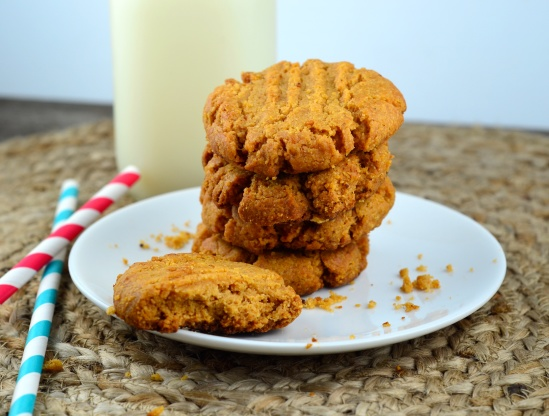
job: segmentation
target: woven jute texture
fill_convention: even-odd
[[[437,201],[466,214],[485,226],[502,244],[509,264],[505,280],[497,294],[477,312],[449,327],[409,341],[358,352],[330,355],[293,357],[265,356],[226,352],[183,344],[130,328],[122,322],[104,314],[79,292],[65,271],[46,358],[62,360],[62,371],[43,373],[35,414],[85,415],[90,414],[143,414],[164,407],[163,414],[268,415],[481,414],[532,415],[549,413],[549,137],[539,134],[478,128],[404,125],[390,143],[395,157],[390,175],[398,190]],[[107,121],[58,132],[13,139],[0,144],[0,266],[3,274],[49,233],[61,180],[74,176],[80,183],[83,202],[115,175],[112,123]],[[0,307],[0,413],[8,410],[22,356],[38,283],[37,277]],[[127,196],[109,211],[131,202]]]

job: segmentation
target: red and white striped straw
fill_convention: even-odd
[[[137,168],[130,166],[123,170],[72,215],[66,221],[63,225],[56,229],[45,239],[40,243],[26,256],[3,276],[0,279],[0,304],[2,304],[27,282],[58,253],[67,246],[88,226],[95,220],[114,202],[127,192],[130,187],[141,177]]]

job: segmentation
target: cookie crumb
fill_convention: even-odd
[[[413,283],[414,288],[424,291],[431,291],[432,289],[436,289],[440,288],[440,284],[439,280],[432,278],[434,277],[428,274],[424,274],[417,277],[415,281]]]
[[[404,268],[399,271],[399,276],[403,279],[403,283],[401,287],[402,292],[407,293],[411,293],[415,289],[423,291],[429,291],[440,288],[440,282],[438,279],[434,279],[432,275],[428,274],[419,275],[413,282],[409,276],[409,272],[408,268]]]
[[[352,334],[348,337],[352,340],[356,339],[356,336],[353,334]]]
[[[143,249],[149,249],[150,247],[150,245],[143,240],[140,240],[139,247]]]
[[[404,309],[407,313],[420,308],[419,306],[412,303],[413,302],[407,301],[409,302],[401,303],[394,303],[393,305],[395,310],[400,309]]]
[[[183,381],[184,381],[188,379],[190,377],[186,374],[184,375],[179,379]]]
[[[129,263],[129,262],[127,258],[123,258],[122,260],[123,264],[127,266]]]
[[[423,265],[419,265],[416,269],[416,271],[422,272],[426,272],[427,270],[427,266]]]
[[[115,307],[111,305],[112,306],[109,306],[106,310],[106,314],[110,316],[115,314],[116,312]]]
[[[378,303],[373,300],[370,300],[368,303],[368,309],[372,309],[376,307],[377,304]]]
[[[348,298],[345,296],[339,295],[333,291],[330,291],[330,296],[326,298],[317,297],[307,298],[303,306],[307,309],[320,308],[330,312],[334,312],[332,306],[337,303],[342,302]],[[342,308],[339,306],[335,308]]]
[[[153,409],[147,413],[147,416],[160,416],[164,411],[164,406],[160,406]]]
[[[132,376],[130,371],[126,371],[124,377],[127,378],[131,378]]]
[[[51,359],[44,362],[42,370],[45,372],[57,373],[63,371],[64,369],[61,360],[57,359]]]
[[[452,273],[454,271],[453,266],[452,264],[447,264],[445,270],[447,271],[445,272]]]
[[[157,373],[153,373],[150,378],[152,380],[150,381],[162,382],[164,380],[162,376],[161,375]]]
[[[423,258],[423,254],[421,253],[417,255],[417,259],[420,260]]]
[[[312,348],[313,344],[312,343],[308,343],[307,345],[306,343],[305,349],[309,349]]]
[[[164,236],[164,244],[169,248],[177,250],[181,249],[186,244],[195,236],[193,234],[187,231],[183,230],[179,230],[178,234],[171,236]]]
[[[384,327],[389,327],[392,325],[388,322],[389,321],[385,322],[381,325]]]
[[[409,276],[409,272],[408,268],[404,268],[399,271],[399,276],[403,279],[403,283],[401,287],[401,290],[405,293],[411,293],[413,290],[413,284]]]

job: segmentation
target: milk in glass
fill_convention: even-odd
[[[141,198],[199,185],[203,179],[201,155],[205,145],[205,134],[202,121],[202,110],[209,93],[228,78],[239,78],[242,71],[261,71],[275,62],[275,0],[110,0],[114,75],[115,150],[119,169],[131,164],[140,168],[142,177],[132,190],[134,197]]]

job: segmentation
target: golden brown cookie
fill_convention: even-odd
[[[357,202],[371,196],[385,180],[393,158],[386,142],[369,152],[354,151],[346,158],[332,168],[317,172],[291,175],[282,173],[274,180],[263,175],[254,174],[224,160],[212,152],[208,145],[203,154],[205,176],[202,188],[202,200],[206,195],[219,208],[238,206],[238,215],[243,221],[259,225],[271,225],[286,222],[295,222],[308,220],[321,221],[332,219],[341,212],[352,209]]]
[[[255,254],[260,254],[264,251],[284,248],[302,250],[332,250],[347,245],[358,236],[368,233],[380,225],[394,204],[396,190],[387,176],[382,186],[369,198],[356,204],[354,208],[340,213],[332,220],[321,222],[309,221],[295,222],[261,226],[245,222],[239,216],[236,207],[219,209],[205,194],[203,199],[202,218],[203,223],[213,232],[221,234],[224,240],[236,246],[241,247]]]
[[[369,241],[367,235],[360,236],[344,247],[333,250],[320,251],[292,250],[279,250],[267,251],[259,255],[255,255],[242,248],[232,245],[224,240],[221,235],[213,232],[202,224],[198,228],[193,247],[194,252],[205,253],[222,257],[235,261],[244,262],[275,271],[283,277],[286,284],[292,286],[298,295],[309,295],[325,286],[336,287],[349,283],[357,277],[367,266],[366,257],[369,251]]]
[[[314,172],[330,168],[340,162],[353,150],[370,151],[393,135],[402,124],[406,103],[401,93],[390,81],[374,71],[366,69],[357,69],[349,62],[325,63],[319,60],[308,60],[303,65],[282,61],[258,73],[243,73],[241,82],[231,79],[215,89],[209,96],[204,108],[203,117],[207,140],[216,154],[251,171],[270,177],[277,177],[281,172],[292,173]]]
[[[210,332],[229,334],[245,332],[264,332],[286,326],[300,314],[302,307],[302,301],[292,288],[286,285],[281,276],[274,272],[244,263],[229,261],[219,256],[191,253],[178,253],[153,258],[149,261],[136,263],[118,277],[114,287],[114,303],[115,313],[129,324],[139,329],[174,332],[181,328]]]

